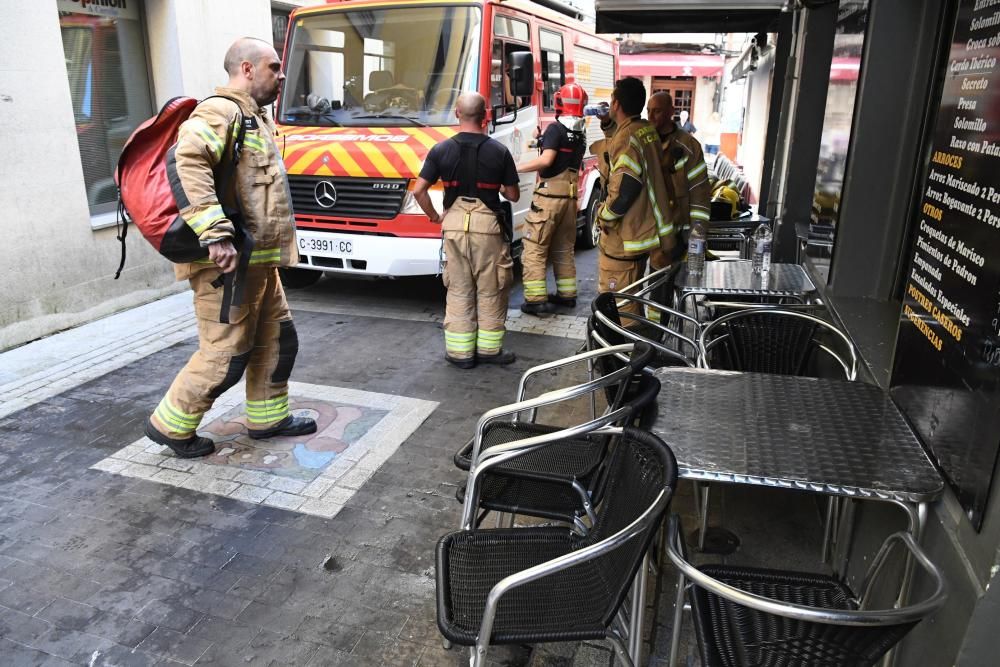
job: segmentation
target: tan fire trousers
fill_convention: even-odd
[[[541,180],[535,190],[530,211],[525,219],[522,241],[523,247],[522,258],[524,295],[527,302],[538,303],[547,301],[548,295],[546,283],[547,262],[552,262],[558,295],[569,298],[576,298],[577,292],[574,247],[576,236],[577,202],[576,198],[577,174],[576,170],[567,170],[556,176]]]
[[[194,293],[194,305],[199,334],[199,348],[177,376],[152,416],[152,422],[156,429],[171,438],[182,439],[191,436],[214,401],[246,375],[246,410],[249,429],[265,429],[275,425],[289,415],[288,380],[298,351],[298,339],[276,267],[250,266],[246,275],[244,304],[230,309],[230,324],[219,323],[223,289],[210,284],[219,275],[216,269],[208,267],[191,276],[190,283]]]
[[[443,242],[447,261],[443,273],[443,281],[447,291],[444,330],[446,353],[448,357],[459,360],[473,358],[477,352],[481,355],[496,355],[502,350],[513,264],[508,246],[502,235],[499,222],[495,213],[478,199],[459,197],[442,219]]]
[[[607,256],[602,250],[599,255],[598,269],[599,293],[620,291],[625,287],[637,281],[644,275],[647,257],[644,255],[629,259],[618,259]],[[637,314],[641,314],[640,303],[630,302],[620,308],[620,312],[629,312]],[[627,320],[622,323],[628,326],[634,320]]]

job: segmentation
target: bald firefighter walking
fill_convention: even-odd
[[[554,304],[571,308],[576,306],[577,285],[574,253],[577,225],[577,191],[579,171],[585,149],[583,108],[588,102],[587,92],[578,84],[572,83],[561,87],[554,97],[556,120],[547,127],[540,140],[540,156],[517,167],[519,172],[540,172],[529,212],[525,219],[522,238],[523,285],[525,300],[520,309],[526,314],[543,315],[554,312]],[[546,277],[548,261],[552,263],[556,286],[556,294],[548,294]]]
[[[231,45],[224,58],[230,84],[216,90],[217,95],[200,104],[180,129],[176,145],[168,154],[167,170],[181,220],[194,232],[209,256],[199,261],[175,265],[178,279],[189,279],[194,295],[194,308],[198,323],[199,346],[146,423],[146,435],[155,442],[168,447],[181,457],[206,456],[214,451],[214,442],[194,433],[211,404],[246,374],[246,411],[249,436],[256,439],[316,432],[315,420],[290,414],[287,382],[298,350],[298,338],[278,275],[277,266],[294,266],[298,261],[293,218],[285,171],[274,138],[274,126],[265,108],[276,99],[284,75],[275,50],[267,42],[245,37]],[[233,137],[241,122],[245,130],[241,157],[236,166],[232,192],[216,192],[215,171],[222,162],[233,160]],[[243,300],[234,298],[232,307],[227,307],[219,273],[232,277],[241,258],[246,268],[236,273],[234,293],[243,292]],[[227,214],[222,203],[238,202],[243,219],[242,227],[248,234],[238,252],[235,243],[240,228]]]
[[[503,348],[509,293],[513,278],[509,243],[512,236],[511,222],[504,219],[499,193],[515,203],[520,197],[519,182],[513,157],[503,145],[485,135],[486,121],[486,100],[478,93],[465,93],[457,100],[456,115],[460,122],[459,133],[431,148],[414,187],[414,197],[431,221],[442,225],[443,247],[446,259],[443,280],[447,291],[444,327],[446,361],[466,370],[479,363],[504,365],[515,362],[516,356]],[[438,215],[427,191],[440,179],[444,186],[444,215]]]

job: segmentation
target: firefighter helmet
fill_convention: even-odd
[[[576,83],[569,83],[562,86],[556,93],[554,99],[554,108],[557,113],[578,117],[583,117],[583,111],[584,107],[588,102],[588,97],[587,93],[582,86]]]
[[[711,201],[711,219],[716,220],[731,220],[736,219],[739,215],[740,196],[734,188],[728,185],[726,185],[717,189]]]

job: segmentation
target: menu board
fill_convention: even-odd
[[[917,430],[959,498],[977,531],[980,527],[1000,449],[1000,63],[1000,0],[962,0],[958,12],[935,129],[927,154],[926,175],[914,230],[910,267],[906,279],[893,380],[893,395]]]

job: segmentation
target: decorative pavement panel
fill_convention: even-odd
[[[311,435],[254,440],[248,437],[244,406],[244,386],[242,382],[223,394],[204,418],[198,432],[216,441],[216,453],[200,459],[178,459],[170,450],[143,437],[90,467],[94,469],[332,519],[363,484],[433,412],[438,402],[345,388],[292,382],[288,385],[292,413],[317,420],[317,432]]]

